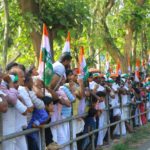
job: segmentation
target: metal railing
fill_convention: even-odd
[[[130,115],[131,113],[131,109],[130,104],[126,104],[128,105],[122,105],[115,107],[111,107],[104,110],[108,112],[107,115],[107,123],[108,125],[100,129],[96,129],[92,131],[78,137],[74,138],[73,137],[73,120],[83,117],[86,117],[87,115],[86,113],[81,115],[69,117],[65,119],[63,119],[59,121],[47,124],[42,126],[42,128],[35,128],[29,129],[19,132],[11,134],[4,136],[0,136],[0,149],[2,146],[2,142],[8,140],[24,135],[26,135],[37,131],[40,132],[41,146],[41,150],[45,150],[45,129],[51,127],[62,124],[62,123],[69,122],[70,130],[70,141],[67,142],[60,146],[60,149],[65,147],[69,145],[70,145],[71,149],[72,150],[73,148],[73,143],[85,138],[91,136],[92,140],[92,150],[95,150],[94,135],[96,133],[100,131],[108,128],[108,143],[110,143],[110,127],[114,125],[119,124],[120,126],[120,137],[122,137],[122,132],[121,123],[125,121],[130,120],[136,117],[140,117],[140,116],[149,112],[150,110],[145,107],[146,109],[146,111],[137,115],[131,116],[130,117],[126,119],[122,119],[113,123],[110,123],[109,118],[109,111],[112,109],[117,108],[121,108],[121,109],[125,107],[129,107]],[[138,104],[140,104],[139,102]],[[1,130],[0,132],[2,132]]]

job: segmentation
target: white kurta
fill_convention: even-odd
[[[7,112],[5,113],[3,113],[3,135],[7,135],[13,133],[15,133],[16,129],[15,131],[15,124],[16,126],[15,121],[16,121],[15,112],[15,108],[13,107],[9,107]],[[6,141],[2,143],[2,150],[15,150],[16,139],[15,141],[15,139],[11,139],[11,140]]]
[[[99,128],[100,129],[101,129],[107,125],[107,115],[106,111],[103,111],[101,115],[99,117],[99,126],[98,124]],[[107,129],[103,129],[105,130],[100,130],[98,133],[97,145],[103,145],[103,140],[107,131]],[[99,105],[99,109],[104,110],[105,108],[105,102],[100,102]]]
[[[25,112],[27,108],[27,107],[22,104],[18,99],[17,102],[15,106],[13,107],[9,107],[8,111],[7,112],[3,114],[3,135],[6,135],[17,132],[22,131],[22,128],[19,129],[20,126],[19,121],[18,115],[15,114],[17,114],[21,115],[21,113]],[[21,136],[4,142],[3,141],[3,145],[2,143],[3,150],[27,150],[27,146],[25,138],[25,136]]]

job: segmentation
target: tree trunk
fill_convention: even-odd
[[[133,55],[133,65],[134,68],[132,70],[134,71],[135,69],[134,70],[135,66],[136,60],[137,55],[136,57],[136,53],[137,41],[137,31],[135,31],[134,40],[133,53],[132,57]]]
[[[132,42],[133,34],[133,30],[131,25],[127,25],[126,30],[125,40],[124,51],[124,56],[123,67],[125,72],[128,72],[128,59],[130,56],[131,51],[132,53]]]
[[[105,46],[107,49],[107,50],[114,60],[116,60],[117,63],[118,58],[122,64],[122,61],[124,58],[120,52],[120,51],[116,46],[110,33],[105,20],[102,20],[103,30],[104,33],[101,35],[103,35],[103,39],[105,44]]]
[[[3,0],[4,6],[5,21],[4,35],[4,39],[3,52],[3,69],[7,68],[6,67],[7,61],[7,55],[8,43],[9,29],[9,13],[8,4],[7,0]]]
[[[19,5],[21,9],[23,15],[24,15],[29,12],[38,17],[40,16],[39,11],[39,5],[37,3],[36,4],[34,0],[18,0]],[[41,34],[35,30],[37,29],[34,28],[34,25],[32,28],[32,32],[30,34],[31,38],[32,38],[34,50],[38,61],[39,58],[40,51],[41,39]],[[28,26],[27,22],[26,23]]]
[[[145,31],[143,30],[141,34],[141,39],[142,51],[143,59],[144,59],[148,61],[148,50],[147,52],[148,46],[148,45],[147,41],[148,43],[147,38]]]

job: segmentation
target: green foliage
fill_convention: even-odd
[[[19,52],[22,54],[17,61],[24,64],[28,66],[30,64],[35,62],[36,58],[32,40],[30,34],[34,29],[41,34],[42,24],[44,21],[48,26],[50,31],[54,32],[53,46],[54,54],[54,59],[58,60],[61,54],[64,45],[68,30],[71,32],[71,50],[73,57],[73,65],[75,66],[77,62],[80,46],[84,46],[85,50],[85,54],[87,59],[87,64],[91,67],[97,64],[96,55],[96,49],[100,49],[103,51],[101,53],[105,55],[107,51],[108,51],[103,38],[107,36],[103,29],[102,22],[105,7],[108,0],[98,0],[94,1],[86,0],[60,0],[62,1],[54,0],[33,0],[39,7],[38,14],[29,12],[22,14],[17,0],[8,0],[9,12],[9,36],[8,59],[9,61],[15,57]],[[123,52],[125,41],[126,28],[129,24],[138,33],[137,56],[139,56],[141,52],[142,47],[141,40],[141,33],[144,32],[148,40],[144,41],[148,49],[150,49],[150,18],[149,14],[150,6],[150,1],[146,1],[142,7],[137,4],[135,0],[117,0],[112,8],[108,13],[106,20],[107,25],[113,41],[122,54],[124,54],[124,50]],[[0,0],[1,7],[0,8],[0,20],[1,18],[0,27],[0,54],[2,54],[3,39],[4,31],[4,11],[3,4]],[[115,60],[111,60],[112,64],[115,64]],[[103,67],[105,62],[102,62]],[[0,62],[3,60],[0,58]]]

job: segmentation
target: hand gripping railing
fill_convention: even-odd
[[[64,146],[70,145],[71,149],[72,150],[73,148],[73,142],[75,142],[85,138],[89,136],[91,136],[92,140],[92,150],[95,150],[94,141],[94,134],[98,132],[107,128],[108,128],[108,143],[110,140],[110,127],[114,125],[119,124],[120,126],[120,136],[122,136],[121,130],[122,131],[121,127],[121,123],[127,120],[134,119],[132,118],[138,117],[149,112],[150,110],[150,109],[144,112],[137,115],[132,116],[126,119],[124,119],[117,121],[113,123],[110,123],[108,119],[108,125],[100,129],[96,129],[90,132],[76,138],[73,138],[73,120],[83,117],[86,117],[87,115],[86,113],[81,115],[68,117],[68,118],[60,120],[60,121],[55,122],[44,125],[40,128],[35,128],[29,129],[19,132],[18,132],[11,134],[3,136],[0,136],[0,146],[2,146],[2,142],[8,140],[24,135],[26,135],[32,133],[36,131],[40,132],[41,146],[41,150],[45,150],[45,128],[47,128],[62,124],[62,123],[69,122],[70,128],[70,141],[60,146],[60,149],[66,147]],[[118,108],[129,107],[130,109],[130,104],[127,104],[127,105],[120,106],[122,105],[115,107],[111,107],[104,110],[108,112],[107,114],[108,114],[107,118],[110,118],[109,117],[109,110],[116,108]],[[0,133],[2,133],[2,130],[0,130]],[[0,147],[1,148],[0,150],[3,149]],[[1,115],[2,117],[2,114],[0,114]],[[138,104],[140,104],[139,102]]]

